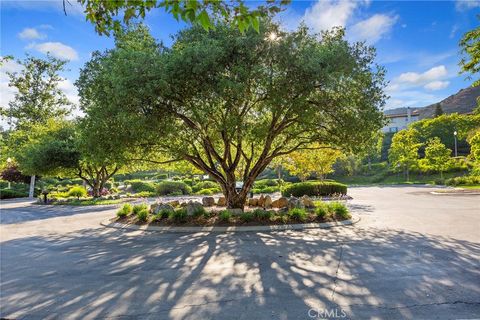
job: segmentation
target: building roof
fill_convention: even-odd
[[[401,108],[397,108],[388,110],[384,110],[384,113],[387,118],[400,117],[406,117],[407,115],[407,107],[403,107]],[[417,109],[411,109],[411,115],[414,116],[419,115],[419,110]]]

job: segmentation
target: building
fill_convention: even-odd
[[[384,114],[387,119],[388,123],[384,126],[382,130],[384,133],[391,132],[398,132],[398,131],[406,128],[411,123],[419,120],[419,110],[410,108],[409,106],[405,108],[398,108],[390,110],[385,110]]]

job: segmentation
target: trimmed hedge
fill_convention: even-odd
[[[192,188],[184,183],[180,181],[165,181],[160,183],[159,183],[157,187],[157,194],[160,195],[184,195],[191,194],[192,192]]]
[[[301,197],[305,195],[310,196],[326,196],[336,194],[340,194],[345,195],[347,192],[347,186],[343,184],[335,182],[319,181],[309,181],[305,182],[295,183],[284,187],[282,190],[282,196],[290,196]]]
[[[203,189],[219,189],[219,184],[215,182],[211,181],[204,181],[196,183],[192,188],[192,192],[197,192]]]
[[[446,180],[446,184],[450,186],[467,185],[473,185],[480,184],[480,176],[460,176],[462,177],[457,177],[448,179]]]
[[[8,199],[17,198],[28,197],[28,192],[26,192],[10,189],[0,189],[0,199]]]
[[[135,180],[125,180],[124,183],[130,185],[131,185],[132,190],[135,192],[155,192],[156,190],[156,188],[154,184],[152,183],[143,181],[138,179],[133,179]]]

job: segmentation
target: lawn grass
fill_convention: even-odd
[[[420,174],[414,173],[410,174],[410,178],[409,181],[406,181],[405,177],[401,174],[390,173],[385,175],[369,175],[371,176],[364,175],[346,176],[334,177],[337,182],[343,183],[351,186],[358,185],[388,185],[411,184],[435,184],[435,181],[441,180],[441,177],[439,173],[433,174]],[[448,172],[443,174],[443,178],[444,180],[458,176],[464,175],[464,172]]]
[[[122,203],[126,201],[126,199],[112,199],[108,200],[104,199],[74,199],[76,200],[71,200],[64,202],[54,202],[50,204],[55,205],[63,205],[80,206],[101,205],[108,205]]]
[[[478,185],[460,185],[456,187],[458,187],[464,189],[476,190],[480,190],[480,184],[476,184]]]

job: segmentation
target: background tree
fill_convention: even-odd
[[[22,171],[28,174],[35,175],[65,176],[69,177],[76,176],[82,179],[92,190],[93,197],[99,197],[104,186],[106,182],[120,169],[120,164],[111,158],[101,158],[102,154],[96,154],[93,144],[89,143],[89,133],[85,134],[82,127],[78,124],[71,121],[56,121],[52,119],[45,125],[36,125],[32,127],[27,141],[20,148],[16,150],[15,157],[19,164]]]
[[[418,133],[413,129],[405,129],[398,132],[393,136],[392,141],[391,147],[389,151],[389,160],[392,167],[394,171],[401,169],[403,171],[407,181],[409,181],[409,174],[410,170],[416,166],[419,156],[418,152],[421,145],[418,138]]]
[[[451,160],[450,155],[451,157],[451,150],[447,148],[444,144],[442,144],[439,138],[436,137],[429,140],[426,145],[425,152],[425,158],[429,166],[435,171],[440,172],[441,178],[443,180],[443,172],[449,168]]]
[[[480,26],[474,29],[464,34],[464,35],[460,41],[460,45],[462,52],[464,55],[460,61],[461,71],[463,73],[470,73],[471,75],[469,78],[477,74],[480,70]],[[480,80],[474,80],[473,86],[477,86],[480,85]],[[480,20],[480,15],[478,17]]]
[[[477,130],[476,132],[469,137],[468,141],[471,147],[469,158],[474,161],[474,174],[480,174],[480,130]]]
[[[443,110],[440,103],[437,103],[435,106],[434,117],[437,117],[442,115],[443,114]]]
[[[7,73],[9,77],[9,86],[14,87],[17,89],[14,99],[9,102],[8,108],[0,105],[0,113],[2,117],[6,117],[11,128],[8,134],[7,143],[9,152],[13,152],[18,148],[28,141],[28,135],[31,128],[36,125],[45,125],[49,119],[56,118],[61,118],[69,113],[70,103],[63,92],[59,89],[59,83],[63,80],[59,74],[64,68],[66,62],[47,55],[47,59],[41,59],[28,56],[25,60],[18,60],[17,62],[22,67],[20,72]],[[35,175],[32,173],[30,185],[29,198],[33,197],[35,181]],[[2,60],[2,64],[7,59],[12,59],[11,57],[7,57]],[[16,139],[11,139],[12,132]]]
[[[457,131],[458,153],[460,155],[469,155],[469,146],[466,140],[469,133],[480,125],[480,115],[459,114],[455,113],[453,114],[444,114],[432,119],[424,119],[410,124],[410,128],[416,130],[421,143],[425,143],[431,138],[438,137],[442,143],[452,150],[454,149],[454,132]]]
[[[90,131],[95,143],[101,148],[120,155],[132,150],[142,158],[153,160],[151,152],[169,157],[171,161],[188,161],[198,169],[207,173],[220,184],[229,208],[243,208],[248,193],[258,175],[276,158],[293,152],[312,148],[313,143],[348,150],[360,149],[383,124],[383,115],[380,109],[384,103],[384,70],[374,64],[375,50],[360,43],[351,44],[344,39],[344,31],[340,29],[322,34],[321,40],[303,27],[294,32],[281,32],[277,25],[265,21],[258,33],[251,30],[243,34],[235,27],[220,25],[208,32],[198,27],[180,31],[171,49],[166,49],[156,43],[143,25],[117,35],[115,48],[102,54],[96,53],[82,71],[78,83],[81,105],[88,119],[96,129]],[[237,180],[243,181],[243,187],[239,192],[234,188]],[[107,128],[114,128],[106,139],[103,135]]]
[[[93,23],[97,32],[101,34],[109,35],[112,30],[117,32],[121,30],[123,24],[129,24],[131,20],[136,20],[145,18],[146,14],[153,9],[163,9],[170,14],[177,20],[200,25],[206,30],[213,29],[215,21],[221,20],[228,21],[242,32],[250,28],[259,31],[260,18],[280,11],[282,6],[289,4],[291,0],[274,0],[266,1],[264,5],[259,5],[254,8],[246,6],[244,0],[228,1],[215,1],[181,0],[177,1],[165,0],[135,1],[109,1],[87,0],[77,0],[84,7],[87,20]],[[68,0],[63,0],[64,10],[67,14],[67,6]]]
[[[311,176],[315,176],[321,180],[329,173],[333,172],[333,165],[341,155],[340,151],[329,148],[320,148],[320,146],[312,145],[315,149],[302,150],[293,152],[285,156],[285,169],[291,174],[297,176],[300,180],[304,181]]]
[[[48,55],[46,59],[36,58],[29,56],[24,60],[19,60],[16,62],[22,66],[21,71],[17,72],[8,72],[9,80],[9,86],[17,89],[14,99],[9,102],[8,108],[1,106],[2,116],[6,117],[10,126],[17,130],[27,129],[31,126],[37,124],[45,124],[49,118],[59,118],[63,117],[69,113],[67,106],[71,105],[63,92],[59,87],[59,83],[63,80],[59,74],[64,68],[66,61],[60,60]],[[10,56],[4,59],[11,59]]]

